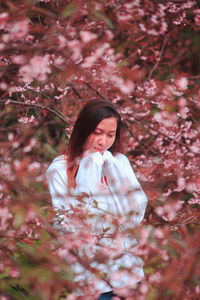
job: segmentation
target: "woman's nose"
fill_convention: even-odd
[[[106,143],[106,136],[104,135],[102,135],[99,140],[100,145],[105,145]]]

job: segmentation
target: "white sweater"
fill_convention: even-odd
[[[79,195],[84,195],[84,205],[90,212],[96,216],[96,220],[93,221],[94,225],[94,231],[99,233],[104,227],[109,225],[103,221],[99,221],[105,213],[115,217],[121,217],[126,223],[125,227],[133,228],[141,222],[144,216],[147,203],[147,198],[138,181],[126,156],[122,154],[112,155],[110,151],[105,151],[103,155],[99,151],[85,156],[80,160],[79,168],[76,177],[76,188],[69,192],[67,176],[67,160],[66,156],[62,155],[55,158],[49,167],[46,174],[53,205],[55,209],[71,210],[81,204],[75,197]],[[111,260],[102,266],[98,265],[93,262],[93,267],[99,268],[99,270],[106,272],[113,288],[119,288],[134,284],[136,282],[140,281],[143,276],[142,260],[130,253],[129,248],[137,243],[135,239],[130,241],[128,238],[122,241],[123,245],[124,253],[119,259]],[[118,281],[113,280],[115,273],[122,267],[127,267],[135,276],[131,276],[131,281],[128,275],[123,274]],[[96,285],[97,290],[105,292],[112,289],[102,280]],[[77,280],[90,280],[90,274],[84,270],[84,277],[77,276]],[[112,240],[108,238],[102,241],[102,247],[109,244],[112,248]],[[80,266],[74,266],[74,271],[80,273]],[[108,234],[113,232],[111,223]]]

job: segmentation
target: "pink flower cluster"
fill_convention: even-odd
[[[184,201],[179,201],[177,202],[169,203],[165,203],[164,206],[157,206],[155,209],[156,214],[166,221],[173,221],[174,219],[177,215],[178,211],[182,208],[183,202]]]
[[[37,79],[39,81],[45,81],[47,78],[47,73],[48,75],[51,71],[50,66],[49,68],[50,62],[49,54],[48,56],[47,54],[44,56],[40,56],[36,55],[30,59],[29,63],[20,67],[19,71],[19,75],[22,81],[26,83],[31,83],[33,79]]]
[[[9,17],[8,13],[4,12],[5,13],[1,13],[0,16],[0,29],[4,29],[5,26]]]
[[[29,31],[29,21],[26,19],[13,23],[9,24],[9,29],[11,36],[11,38],[15,40],[19,40],[24,39],[27,35]]]
[[[8,222],[11,218],[12,219],[13,216],[12,215],[9,211],[7,207],[0,207],[0,230],[3,231],[1,230],[6,230],[6,229],[8,226]]]
[[[35,117],[32,115],[29,117],[20,117],[22,118],[18,119],[18,123],[19,122],[24,124],[31,123],[35,120]]]
[[[167,111],[164,111],[160,112],[156,112],[154,116],[154,119],[158,122],[163,124],[164,126],[169,127],[173,126],[176,122],[177,121],[177,117],[176,114],[172,113],[168,113]]]

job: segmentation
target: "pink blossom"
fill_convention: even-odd
[[[89,68],[93,66],[97,59],[101,57],[104,53],[107,48],[109,48],[110,45],[107,43],[105,43],[100,46],[100,47],[96,49],[94,53],[93,52],[90,56],[86,57],[84,61],[81,66],[84,68]]]
[[[200,198],[192,198],[191,199],[190,198],[188,202],[190,205],[199,204],[200,206]]]
[[[179,10],[176,6],[176,5],[171,2],[169,2],[168,5],[168,11],[172,13],[175,13],[179,11]]]
[[[8,13],[4,12],[5,13],[1,13],[0,16],[0,29],[4,29],[6,24],[9,17]]]
[[[155,236],[160,239],[165,237],[165,235],[162,229],[158,228],[156,228],[155,231]]]
[[[25,62],[25,58],[24,55],[15,55],[17,56],[13,56],[12,61],[13,59],[13,63],[18,64],[23,64]]]
[[[166,6],[165,6],[162,4],[158,4],[158,10],[156,14],[159,18],[163,18],[165,16],[165,12],[164,11],[166,10]]]
[[[184,3],[181,7],[182,10],[190,8],[195,4],[195,1],[186,1],[186,3]]]
[[[38,216],[36,212],[31,208],[30,207],[26,213],[25,220],[27,222],[34,221],[38,221]]]
[[[191,193],[195,192],[196,190],[197,192],[197,187],[195,183],[196,182],[191,181],[189,182],[188,182],[186,186],[186,190]]]
[[[195,290],[196,294],[200,294],[200,285],[197,285],[195,288]]]
[[[128,13],[120,11],[118,12],[117,13],[117,17],[119,21],[129,21],[134,17],[130,14],[126,14]]]
[[[159,31],[158,33],[155,29],[151,29],[146,32],[150,35],[157,36],[159,35]]]
[[[46,54],[45,56],[39,56],[37,55],[31,58],[29,63],[21,67],[20,66],[19,72],[20,78],[21,76],[22,81],[29,83],[31,83],[31,82],[34,78],[40,81],[45,81],[47,78],[47,74],[51,71],[49,67],[49,55]]]
[[[195,24],[198,26],[200,26],[200,14],[199,14],[195,16],[194,21],[195,19]]]
[[[5,48],[5,44],[1,43],[0,44],[0,50],[3,50]]]
[[[134,83],[132,81],[128,80],[123,82],[122,82],[119,87],[122,93],[127,94],[125,95],[130,95],[134,90]]]
[[[25,19],[20,21],[19,21],[11,24],[10,27],[10,31],[11,35],[14,40],[19,40],[25,38],[28,33],[29,29],[29,23],[27,19]]]
[[[162,206],[158,206],[155,208],[155,212],[163,219],[170,222],[171,221],[176,217],[177,213],[182,207],[183,201],[180,201],[172,203],[167,203]]]
[[[11,131],[8,135],[8,139],[9,141],[13,141],[14,139],[14,135]]]
[[[9,42],[11,38],[10,34],[3,34],[2,36],[2,40],[4,43],[8,43]]]
[[[97,59],[98,58],[94,55],[93,55],[86,57],[84,61],[84,63],[82,63],[82,67],[85,68],[89,68],[93,66]]]
[[[186,90],[188,86],[188,79],[185,77],[181,77],[177,79],[176,79],[175,83],[178,89],[182,90]]]
[[[96,11],[101,11],[103,7],[101,3],[97,2],[94,2],[94,6]]]
[[[65,64],[64,63],[64,58],[61,56],[57,57],[54,59],[54,64],[58,66]]]
[[[103,43],[102,46],[98,47],[95,51],[95,56],[98,58],[102,56],[106,49],[107,49],[111,46],[110,45],[109,43]]]
[[[179,110],[179,114],[177,115],[179,115],[184,119],[186,119],[188,117],[189,109],[188,107],[181,107]]]
[[[11,169],[10,164],[6,163],[2,163],[0,167],[1,174],[6,177],[10,177],[12,172],[11,173]]]
[[[144,25],[143,23],[139,23],[139,26],[142,31],[146,32],[147,30]]]
[[[35,118],[32,114],[31,117],[20,117],[22,118],[18,119],[18,122],[25,124],[33,122],[35,119]]]
[[[126,9],[127,11],[130,10],[136,6],[139,6],[140,4],[140,0],[135,0],[124,4],[125,11]]]
[[[18,148],[20,144],[19,142],[13,142],[12,145],[13,148]]]
[[[67,294],[66,300],[76,300],[80,297],[74,294],[69,294],[68,296]]]
[[[74,38],[75,37],[77,32],[76,28],[69,25],[69,22],[66,28],[66,30],[70,37]]]
[[[62,35],[59,35],[57,39],[58,39],[58,48],[61,49],[62,49],[66,46],[67,42],[66,38]]]
[[[32,140],[31,138],[28,144],[28,145],[25,146],[23,150],[23,152],[25,152],[26,153],[31,151],[32,149],[36,144],[36,139],[32,138]]]
[[[8,226],[8,222],[7,224],[8,220],[9,220],[13,217],[11,213],[9,211],[7,207],[0,207],[0,230],[6,230]]]
[[[173,190],[175,191],[178,191],[179,192],[185,189],[186,183],[185,178],[181,177],[179,177],[177,181],[177,188]]]
[[[200,143],[198,144],[197,145],[198,140],[197,142],[190,146],[190,148],[193,153],[200,154]]]
[[[121,113],[124,114],[132,114],[133,112],[133,111],[129,106],[125,106],[121,108]]]
[[[173,126],[176,121],[177,121],[177,117],[176,114],[172,114],[171,112],[171,114],[165,111],[161,111],[163,112],[156,112],[154,116],[154,119],[158,122],[163,124],[164,126],[169,127]]]
[[[67,44],[70,49],[72,52],[72,53],[71,57],[73,61],[77,63],[81,61],[82,60],[82,56],[81,52],[82,48],[81,49],[81,44],[78,40],[74,40],[72,41],[68,41]]]
[[[112,32],[113,31],[107,30],[106,29],[105,35],[108,40],[112,40],[114,36]]]
[[[0,89],[2,90],[6,90],[8,87],[7,83],[5,82],[0,82]]]
[[[97,35],[89,31],[85,31],[83,30],[81,31],[80,32],[80,36],[83,42],[86,43],[90,42],[92,40],[97,39]]]
[[[7,296],[2,295],[1,297],[0,295],[0,300],[9,300]]]
[[[178,25],[179,25],[183,22],[183,18],[181,17],[179,18],[178,18],[174,20],[173,19],[173,24]]]
[[[182,108],[186,106],[187,102],[186,98],[182,97],[178,99],[178,103],[179,107],[181,107]]]
[[[150,80],[145,82],[144,86],[145,92],[146,95],[151,96],[155,95],[157,88],[157,87],[156,83],[154,79],[150,79]]]
[[[25,40],[28,42],[32,42],[34,38],[34,36],[32,35],[27,35]]]
[[[162,277],[160,273],[158,272],[151,274],[149,278],[149,282],[153,284],[158,283],[160,283],[162,279]]]
[[[20,274],[18,269],[14,268],[11,268],[8,273],[9,276],[13,278],[15,278],[19,277]]]
[[[148,291],[148,286],[146,282],[143,282],[140,287],[140,291],[144,294],[146,294]]]
[[[167,31],[168,26],[166,22],[164,20],[161,24],[161,27],[159,32],[161,33],[159,34],[163,34],[161,35],[165,34],[166,30]]]

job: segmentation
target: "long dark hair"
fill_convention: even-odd
[[[75,175],[74,169],[78,170],[77,169],[77,159],[81,157],[83,153],[84,146],[90,134],[94,131],[97,126],[103,119],[111,117],[115,117],[117,120],[117,127],[116,136],[115,140],[113,144],[109,149],[112,153],[112,154],[116,154],[118,152],[123,152],[122,133],[122,123],[120,115],[117,110],[117,109],[110,101],[106,100],[101,100],[93,100],[89,102],[83,107],[78,116],[72,131],[67,150],[66,149],[67,161],[67,165],[68,177],[74,177]]]

